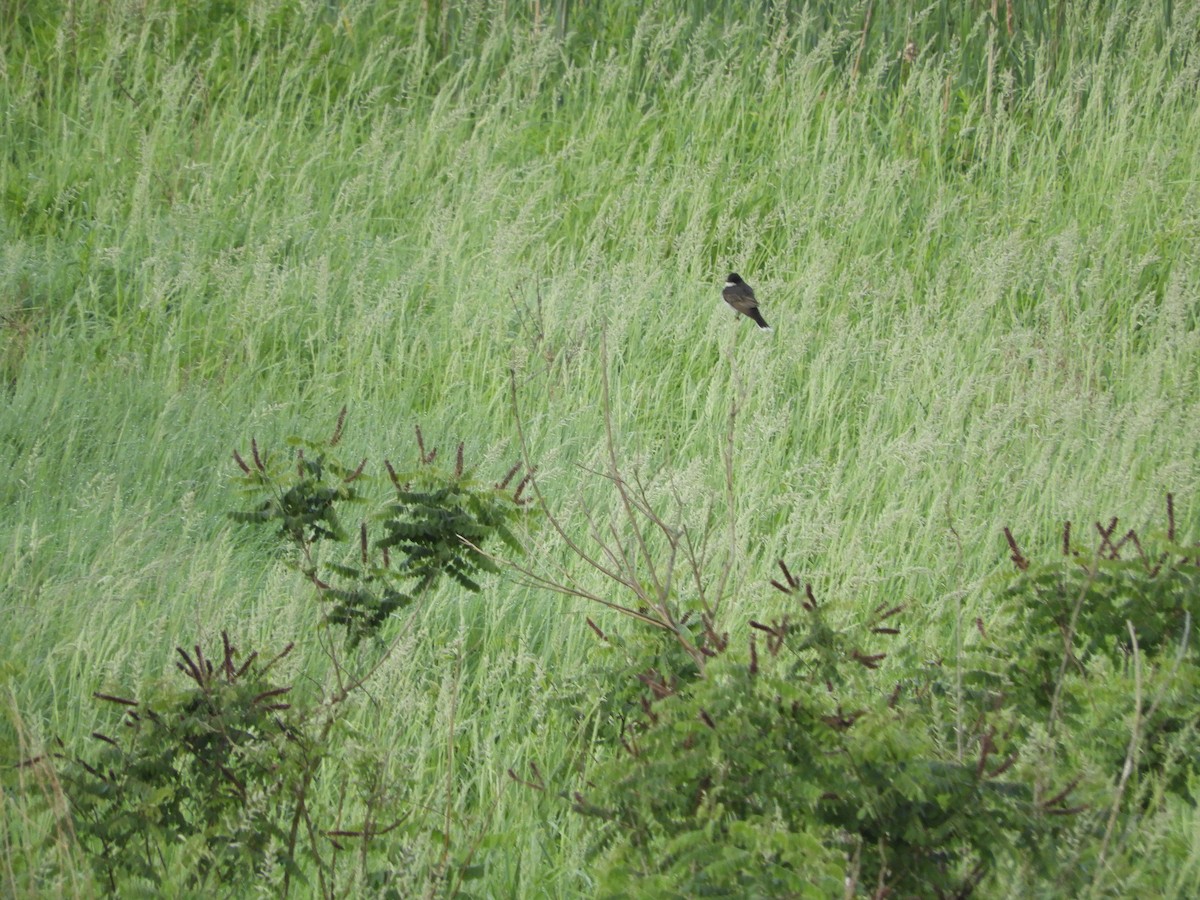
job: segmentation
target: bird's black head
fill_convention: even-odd
[[[736,273],[730,273],[726,278],[727,283],[736,284],[734,285],[743,283],[742,278]]]

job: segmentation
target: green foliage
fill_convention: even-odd
[[[292,644],[264,664],[256,652],[241,655],[223,631],[221,660],[214,662],[196,645],[191,654],[179,647],[177,668],[192,683],[185,689],[163,683],[136,700],[97,692],[94,698],[123,708],[119,731],[91,733],[97,743],[70,755],[60,740],[57,756],[70,819],[61,826],[72,832],[91,859],[100,886],[112,896],[240,893],[237,886],[260,882],[281,897],[302,884],[306,895],[329,897],[357,885],[382,898],[403,896],[399,885],[414,883],[409,867],[418,838],[409,826],[404,785],[387,774],[385,750],[359,746],[340,724],[354,687],[331,696],[321,706],[292,705],[292,687],[270,679],[270,671],[294,648]],[[443,869],[465,880],[467,867],[448,859]],[[361,816],[362,825],[350,825],[350,815]],[[331,784],[336,802],[326,800]]]
[[[223,657],[214,664],[197,646],[191,655],[180,648],[178,668],[192,684],[187,689],[162,688],[136,700],[96,693],[95,698],[124,708],[120,729],[113,736],[96,730],[97,750],[64,758],[63,778],[70,797],[75,832],[92,857],[102,881],[112,893],[122,893],[130,881],[162,886],[180,859],[188,860],[188,889],[198,889],[252,877],[266,862],[295,870],[299,849],[294,826],[301,812],[306,785],[321,764],[321,754],[304,733],[304,711],[294,710],[284,698],[292,689],[268,678],[271,668],[292,649],[291,645],[265,664],[252,652],[240,663],[227,635],[223,635]]]
[[[388,535],[379,541],[379,547],[400,550],[404,555],[398,566],[405,577],[417,579],[417,594],[427,591],[441,575],[446,574],[467,590],[478,593],[480,586],[471,576],[477,572],[497,573],[499,568],[480,548],[494,536],[503,541],[511,550],[519,552],[522,547],[507,526],[519,515],[521,506],[499,488],[484,488],[461,477],[453,483],[423,491],[398,488],[398,500],[387,507],[387,516],[381,524]]]
[[[495,573],[499,569],[483,548],[495,537],[517,552],[522,548],[509,527],[524,516],[526,477],[508,490],[520,466],[514,466],[502,481],[486,486],[469,477],[464,467],[463,446],[460,442],[452,472],[436,467],[437,449],[426,452],[420,428],[416,429],[421,467],[401,476],[386,459],[384,464],[397,496],[372,517],[386,534],[371,545],[366,518],[360,523],[355,558],[344,552],[340,558],[322,558],[318,543],[351,544],[339,512],[344,506],[367,503],[358,485],[365,481],[366,458],[351,470],[332,455],[340,442],[347,412],[342,408],[331,440],[323,444],[294,437],[290,442],[298,447],[294,464],[279,464],[271,454],[260,454],[256,441],[251,440],[253,467],[235,450],[233,456],[243,474],[239,480],[252,509],[230,513],[235,521],[257,525],[276,524],[276,534],[286,542],[292,563],[317,587],[320,599],[330,605],[324,621],[345,628],[351,645],[378,632],[392,616],[432,589],[443,574],[468,591],[479,592],[478,573]]]
[[[344,541],[347,535],[339,523],[336,510],[339,502],[350,503],[361,501],[357,488],[353,484],[362,471],[349,471],[322,453],[310,458],[305,458],[303,449],[298,450],[294,464],[280,461],[272,455],[260,456],[256,441],[252,441],[252,457],[256,466],[250,468],[235,450],[235,459],[244,474],[240,480],[248,496],[255,499],[260,495],[266,495],[253,510],[231,512],[234,521],[257,524],[277,523],[279,536],[300,549],[323,540]]]
[[[1084,674],[1097,656],[1104,656],[1117,668],[1128,662],[1135,642],[1149,664],[1157,663],[1163,654],[1171,656],[1182,642],[1185,646],[1200,612],[1200,554],[1196,549],[1175,545],[1173,501],[1168,495],[1169,528],[1166,545],[1160,550],[1148,550],[1133,528],[1118,536],[1116,517],[1106,524],[1097,521],[1098,546],[1089,554],[1073,545],[1069,521],[1063,528],[1061,560],[1033,563],[1022,555],[1010,533],[1008,537],[1018,572],[1004,592],[1004,601],[1016,618],[1019,633],[1029,637],[1021,652],[1034,678],[1036,700],[1048,709],[1061,678]],[[1066,652],[1066,670],[1061,665]]]
[[[1200,554],[1197,547],[1177,544],[1173,496],[1168,495],[1166,534],[1145,540],[1133,528],[1119,534],[1117,518],[1094,524],[1098,543],[1086,553],[1073,542],[1069,521],[1063,527],[1060,558],[1037,562],[1025,557],[1008,528],[1006,534],[1016,570],[1002,594],[1003,611],[1014,619],[1008,653],[1023,660],[1019,678],[1010,671],[976,670],[993,691],[1004,690],[1008,702],[1030,721],[1045,720],[1052,729],[1061,718],[1069,731],[1088,733],[1088,758],[1099,761],[1110,771],[1125,766],[1151,791],[1171,791],[1192,799],[1197,758],[1200,754],[1200,710],[1195,701],[1200,672],[1196,665],[1194,628],[1200,609]],[[1137,741],[1130,745],[1130,729]]]
[[[605,820],[600,879],[606,896],[627,895],[630,877],[671,885],[676,896],[828,896],[852,870],[860,884],[905,895],[965,896],[996,866],[1021,858],[1048,872],[1053,857],[1044,850],[1060,825],[1067,792],[1039,805],[1030,786],[1011,779],[1017,751],[982,720],[974,724],[972,757],[963,760],[941,746],[924,697],[906,695],[881,668],[886,654],[866,650],[880,635],[895,636],[898,607],[881,607],[863,621],[844,626],[784,569],[787,585],[776,585],[802,601],[798,620],[787,615],[769,624],[751,621],[753,631],[766,636],[765,656],[752,634],[748,659],[726,652],[710,662],[702,679],[660,697],[622,740],[626,752],[589,774],[589,794],[576,794],[576,811]]]

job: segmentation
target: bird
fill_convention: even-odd
[[[724,301],[728,304],[740,315],[744,314],[753,320],[759,328],[768,331],[773,331],[763,317],[759,310],[759,304],[751,287],[736,273],[730,273],[727,277],[722,294]]]

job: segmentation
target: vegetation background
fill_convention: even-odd
[[[499,479],[519,454],[512,384],[540,489],[567,532],[584,536],[619,510],[606,469],[602,379],[608,373],[617,459],[692,528],[713,531],[713,566],[732,565],[727,628],[780,612],[789,599],[766,589],[777,559],[852,610],[904,602],[913,654],[952,655],[965,621],[1001,629],[988,585],[1007,560],[1004,524],[1030,548],[1055,548],[1063,520],[1160,521],[1164,493],[1175,492],[1181,535],[1200,535],[1200,6],[1166,0],[852,3],[572,2],[13,2],[0,7],[0,440],[0,652],[5,893],[81,894],[95,889],[86,859],[42,808],[55,787],[12,765],[52,741],[84,739],[107,714],[90,695],[153,682],[171,672],[177,646],[214,642],[224,628],[256,648],[297,642],[296,690],[318,691],[325,659],[310,586],[225,515],[237,505],[230,449],[327,431],[345,404],[347,455],[416,459],[414,424],[446,454],[460,439],[483,477]],[[535,764],[569,790],[595,757],[593,716],[608,692],[587,617],[618,631],[620,618],[502,574],[474,596],[445,583],[427,597],[338,739],[408,786],[396,802],[438,836],[409,845],[405,866],[420,886],[451,840],[482,867],[472,891],[489,896],[580,896],[592,891],[585,822],[553,793],[522,788],[505,773]],[[1200,868],[1195,807],[1180,805],[1126,834],[1105,889],[1189,892]],[[565,571],[595,593],[608,589],[544,527],[531,532],[527,564]],[[762,335],[719,301],[726,271],[751,281],[776,332]],[[732,422],[733,491],[727,490],[723,455]]]

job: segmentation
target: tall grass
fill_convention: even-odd
[[[601,374],[609,371],[620,457],[665,498],[677,491],[688,519],[735,520],[738,609],[777,603],[761,589],[779,556],[828,593],[911,603],[928,654],[949,654],[958,622],[989,618],[984,585],[1005,557],[1001,523],[1051,545],[1062,518],[1150,520],[1168,489],[1180,497],[1181,534],[1197,535],[1200,505],[1200,222],[1200,19],[1196,8],[1155,2],[1015,4],[1013,31],[988,3],[751,5],[538,3],[339,5],[266,0],[251,4],[14,4],[0,14],[0,206],[0,366],[7,396],[0,410],[0,585],[4,590],[5,756],[95,727],[91,691],[162,676],[175,648],[235,624],[254,646],[294,639],[318,653],[315,617],[294,574],[272,565],[227,519],[231,447],[325,428],[343,403],[352,411],[348,439],[373,456],[409,454],[413,424],[503,471],[517,449],[510,377],[544,493],[577,534],[617,502],[602,478]],[[570,705],[595,691],[585,610],[505,578],[477,600],[444,589],[422,609],[406,652],[383,672],[351,741],[394,747],[389,763],[415,784],[413,804],[453,812],[454,829],[506,850],[487,854],[486,891],[498,895],[587,893],[580,823],[552,799],[518,788],[503,773],[532,759],[565,777],[587,743]],[[67,850],[48,863],[23,792],[4,781],[8,890],[74,892],[86,874]],[[1126,877],[1150,879],[1158,852],[1196,868],[1193,813],[1147,826],[1145,858]],[[754,284],[775,336],[755,334],[719,301],[720,281],[733,269]],[[722,447],[735,403],[735,508],[726,509]],[[548,532],[535,537],[539,556],[573,564]]]

